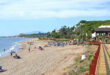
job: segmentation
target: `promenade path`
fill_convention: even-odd
[[[110,44],[101,44],[100,52],[97,65],[96,74],[97,75],[110,75]]]

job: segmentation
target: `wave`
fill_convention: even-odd
[[[13,51],[17,52],[19,50],[20,46],[21,45],[17,42],[15,42],[15,44],[11,46],[8,50],[2,51],[0,53],[0,57],[3,57],[9,55],[11,51]]]

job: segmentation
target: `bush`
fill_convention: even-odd
[[[85,65],[81,65],[83,66],[80,66],[80,71],[79,69],[80,73],[85,72],[89,70],[89,66]]]
[[[91,54],[87,56],[88,60],[91,60],[93,56],[93,54]]]

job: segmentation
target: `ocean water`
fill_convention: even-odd
[[[6,56],[9,55],[11,50],[12,50],[16,52],[19,50],[20,44],[16,42],[27,40],[27,38],[20,38],[16,37],[15,39],[15,37],[11,37],[11,38],[6,37],[4,38],[0,38],[0,57]],[[5,48],[5,52],[4,50]]]

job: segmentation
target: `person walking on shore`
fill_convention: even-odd
[[[11,57],[13,54],[14,53],[16,52],[11,50],[10,53]]]

